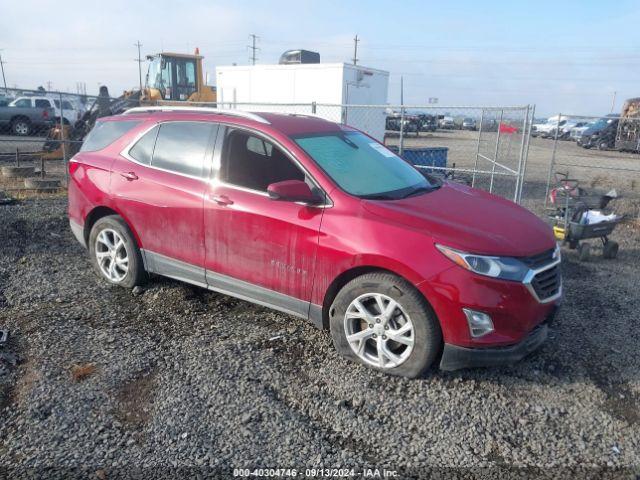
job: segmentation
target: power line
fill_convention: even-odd
[[[360,41],[357,34],[356,35],[354,38],[354,55],[352,61],[353,59],[353,65],[356,65],[358,60],[357,55],[358,46],[358,42]]]
[[[138,57],[136,61],[138,62],[139,78],[139,86],[141,93],[143,89],[142,84],[142,75],[141,70],[142,72],[141,66],[142,62],[141,53],[141,47],[142,45],[139,40],[138,40],[136,44],[133,45],[138,47],[137,48],[138,52]]]
[[[250,34],[249,36],[252,40],[252,45],[246,47],[252,50],[252,54],[250,58],[252,65],[255,65],[257,60],[256,53],[257,50],[260,50],[260,48],[256,47],[256,40],[261,38],[254,34]]]
[[[617,91],[614,91],[613,94],[613,98],[611,108],[611,113],[613,113],[615,106],[616,99],[617,93]]]
[[[5,93],[8,93],[6,82],[5,74],[4,69],[4,65],[1,54],[0,55],[0,68],[2,72],[3,81],[4,85]]]

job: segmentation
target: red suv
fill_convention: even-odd
[[[130,288],[143,283],[148,272],[163,275],[309,319],[318,327],[330,330],[336,349],[347,357],[392,374],[415,377],[437,360],[443,370],[516,362],[544,342],[550,320],[561,297],[560,255],[550,228],[534,214],[505,199],[455,183],[444,182],[424,174],[367,135],[355,129],[313,117],[269,113],[259,114],[209,109],[153,107],[132,109],[123,115],[100,119],[70,164],[69,209],[71,228],[80,242],[88,247],[94,268],[106,281]]]

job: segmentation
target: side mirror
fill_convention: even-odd
[[[268,194],[271,199],[276,200],[295,202],[302,202],[308,204],[319,204],[322,200],[316,195],[312,191],[308,184],[299,180],[286,180],[268,185],[267,190]]]

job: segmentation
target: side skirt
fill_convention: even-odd
[[[267,307],[309,320],[319,329],[323,329],[322,314],[322,307],[266,288],[211,271],[147,250],[141,249],[144,264],[147,272],[156,274],[182,281]]]

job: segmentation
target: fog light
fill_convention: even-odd
[[[490,316],[482,312],[476,311],[469,309],[463,308],[463,311],[467,319],[470,333],[473,338],[481,337],[495,330]]]

